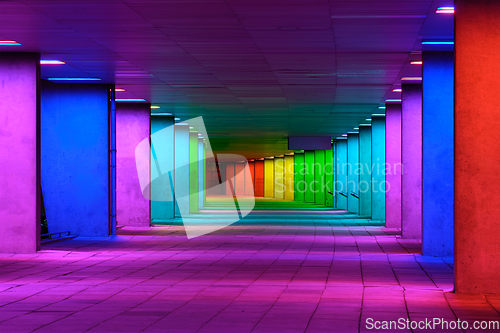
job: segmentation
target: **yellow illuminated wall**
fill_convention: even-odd
[[[294,199],[294,156],[285,156],[284,159],[285,168],[284,179],[285,190],[284,197],[285,200],[289,200],[293,201]]]
[[[274,160],[274,175],[275,179],[274,186],[274,197],[277,199],[284,199],[285,186],[284,185],[284,158],[282,157],[276,157]]]
[[[264,162],[264,197],[267,198],[274,198],[274,160],[272,159],[266,159]]]

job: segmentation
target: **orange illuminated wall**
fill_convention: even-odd
[[[255,178],[254,176],[255,182],[255,197],[264,197],[264,160],[254,161],[254,172]]]

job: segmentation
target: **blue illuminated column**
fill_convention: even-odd
[[[189,215],[190,211],[190,207],[189,203],[190,199],[189,193],[190,188],[189,186],[190,182],[189,161],[190,163],[189,154],[189,125],[186,123],[179,123],[174,126],[175,138],[174,160],[175,162],[174,178],[175,198],[176,202],[175,211],[175,215],[179,217]]]
[[[199,187],[198,198],[198,204],[200,209],[202,209],[203,208],[206,195],[205,194],[205,173],[206,175],[205,168],[205,146],[203,140],[203,138],[199,138],[201,139],[198,139],[198,165],[199,163],[198,170],[199,179],[198,182]]]
[[[360,170],[358,169],[359,165],[359,133],[349,133],[347,137],[347,151],[348,173],[347,175],[348,179],[348,187],[347,210],[352,213],[359,214],[359,174]]]
[[[109,131],[110,107],[110,85],[70,84],[55,84],[46,82],[42,85],[41,98],[41,182],[49,232],[53,232],[69,230],[73,234],[81,236],[108,236],[111,230],[110,221],[110,170],[109,166],[110,150]]]
[[[454,168],[453,131],[453,80],[454,56],[453,52],[423,52],[423,187],[422,200],[423,208],[422,215],[423,233],[422,238],[423,254],[431,256],[448,257],[453,255],[453,200],[454,196],[453,179]]]
[[[371,176],[372,182],[372,195],[371,199],[372,205],[372,220],[385,220],[385,194],[386,190],[385,167],[386,154],[385,153],[385,116],[381,115],[382,116],[372,116],[372,166],[371,164],[372,170]]]
[[[0,253],[34,253],[40,246],[41,205],[40,184],[39,113],[40,100],[38,92],[40,79],[40,53],[0,53],[0,184],[0,214],[1,218],[0,241]]]
[[[402,161],[403,165],[402,182],[402,238],[418,239],[422,238],[422,84],[402,84]]]
[[[151,168],[158,168],[157,174],[162,175],[156,179],[152,180],[150,187],[151,203],[151,222],[168,220],[174,218],[175,214],[175,204],[173,196],[173,189],[170,187],[174,176],[165,172],[165,170],[174,170],[174,117],[169,115],[153,115],[151,117],[151,135],[155,139],[151,148]],[[161,137],[156,138],[159,134]]]
[[[335,142],[335,154],[336,168],[335,191],[335,208],[343,210],[347,210],[347,176],[348,172],[347,155],[347,139],[337,139]]]
[[[359,212],[360,216],[371,217],[371,144],[371,126],[361,125],[359,127],[359,161],[360,165],[359,186]]]

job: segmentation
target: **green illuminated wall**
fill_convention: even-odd
[[[314,185],[314,181],[315,179],[314,175],[314,171],[315,151],[313,150],[305,151],[304,156],[305,160],[304,165],[305,168],[304,173],[304,180],[306,185],[305,196],[305,202],[310,203],[315,202]]]
[[[325,179],[324,171],[325,163],[325,150],[315,150],[314,163],[314,189],[315,203],[321,205],[325,205],[325,191],[324,187]]]

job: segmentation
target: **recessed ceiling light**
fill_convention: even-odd
[[[354,127],[356,128],[352,128],[355,130],[359,130],[359,127]]]
[[[360,134],[358,132],[350,131],[351,132],[346,132],[349,134]]]
[[[59,65],[66,64],[65,62],[58,60],[40,60],[40,64],[43,65]]]
[[[402,77],[401,80],[406,81],[422,81],[422,77]]]
[[[372,119],[370,118],[368,118],[364,120],[368,121],[372,121]]]
[[[70,78],[66,77],[68,78],[47,78],[47,80],[52,81],[99,81],[102,79],[98,78],[90,78],[92,77],[84,78]]]
[[[145,99],[135,98],[127,98],[125,99],[115,99],[116,102],[142,102],[146,101]]]
[[[17,42],[18,41],[8,40],[0,40],[0,45],[21,45],[21,43]]]
[[[423,63],[423,61],[411,61],[410,64],[415,65],[422,65]]]
[[[371,126],[371,124],[361,124],[358,126]]]
[[[347,137],[347,134],[342,134],[343,137]]]
[[[125,89],[121,88],[115,88],[115,92],[122,92],[127,91]]]
[[[372,116],[385,116],[385,114],[372,114]]]
[[[154,109],[160,109],[160,106],[152,106],[149,108]]]
[[[450,7],[439,7],[436,9],[436,13],[450,14],[454,14],[455,10],[454,11],[454,7],[448,6]]]
[[[175,121],[180,121],[182,119],[178,118],[174,118]]]
[[[452,40],[424,40],[420,43],[423,45],[453,45],[454,43],[454,41]]]
[[[151,113],[151,116],[170,116],[173,114],[169,113]]]
[[[401,88],[397,88],[392,90],[394,92],[402,92],[402,89]]]
[[[379,106],[378,109],[386,109],[386,107],[384,106]]]
[[[400,102],[403,100],[399,99],[386,99],[386,101],[385,99],[386,103],[395,102]]]

